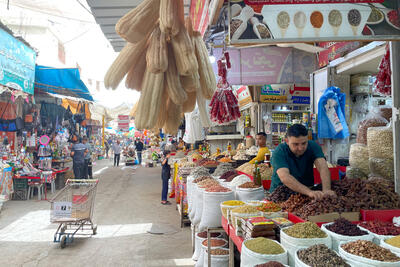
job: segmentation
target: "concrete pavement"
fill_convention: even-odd
[[[94,214],[94,221],[98,226],[98,235],[77,239],[62,250],[58,243],[53,243],[53,236],[58,226],[49,222],[49,215],[50,203],[46,201],[40,201],[36,199],[28,201],[9,201],[4,204],[0,216],[0,266],[157,266],[193,266],[191,259],[192,254],[190,228],[180,228],[179,217],[174,205],[166,206],[160,204],[161,198],[161,169],[140,167],[136,170],[131,167],[125,167],[123,163],[118,167],[113,167],[110,160],[100,160],[94,168],[95,177],[100,180],[97,191]],[[161,235],[148,234],[148,231],[160,231],[166,233]]]

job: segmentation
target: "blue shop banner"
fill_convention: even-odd
[[[0,84],[17,90],[21,90],[32,95],[34,92],[35,67],[36,55],[35,51],[2,29],[0,29]]]

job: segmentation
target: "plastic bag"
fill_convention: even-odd
[[[388,122],[385,118],[383,118],[380,114],[373,110],[368,114],[364,120],[360,122],[358,127],[357,134],[357,143],[359,143],[367,145],[367,132],[368,128],[373,127],[379,127],[386,126]]]
[[[340,243],[345,242],[347,242],[359,240],[365,240],[372,241],[374,237],[373,235],[369,234],[364,235],[360,236],[347,236],[339,234],[338,234],[327,229],[326,226],[333,224],[331,223],[326,223],[328,224],[324,224],[321,226],[321,230],[322,230],[328,234],[331,238],[332,242],[332,249],[337,252],[338,252]]]
[[[186,182],[187,186],[187,195],[188,209],[188,213],[190,213],[192,206],[192,198],[191,200],[193,184],[194,177],[190,175],[187,178]]]
[[[400,261],[396,262],[385,262],[374,260],[359,256],[349,253],[344,250],[343,250],[341,246],[339,246],[339,255],[344,259],[352,266],[373,267],[396,267],[400,266]],[[346,243],[346,242],[339,244],[341,245]]]
[[[195,217],[196,207],[197,204],[196,199],[198,188],[197,184],[193,183],[192,185],[191,200],[191,205],[192,207],[189,213],[189,218],[192,223]]]
[[[273,255],[275,254],[260,254],[253,251],[252,251],[246,247],[246,241],[250,240],[252,239],[247,239],[247,240],[243,242],[242,246],[241,257],[241,262],[240,266],[243,267],[252,267],[258,264],[261,264],[266,262],[267,261],[275,261],[279,262],[283,264],[287,264],[288,262],[288,252],[285,248],[285,247],[280,244],[276,241],[272,241],[280,245],[284,249],[284,253]]]
[[[340,92],[340,88],[336,87],[330,87],[325,90],[318,103],[318,138],[324,138],[341,139],[345,138],[349,136],[349,131],[345,116],[345,94]]]
[[[326,238],[295,238],[288,235],[281,229],[280,233],[281,241],[282,246],[288,251],[289,264],[290,266],[294,266],[295,262],[295,255],[298,249],[308,248],[313,245],[320,244],[325,244],[330,249],[332,245],[332,241],[330,236],[328,234]]]
[[[349,158],[349,162],[351,167],[355,167],[361,170],[364,174],[369,174],[370,171],[368,161],[369,157],[368,150],[368,146],[359,143],[355,143],[350,146]]]
[[[238,200],[244,201],[253,200],[261,200],[265,198],[264,189],[262,186],[258,188],[241,188],[238,186],[237,185],[235,192],[237,201]]]
[[[202,215],[203,207],[203,197],[204,189],[198,187],[196,192],[196,196],[194,200],[195,202],[196,200],[196,209],[194,218],[192,222],[194,225],[198,225],[200,223]]]
[[[208,227],[221,227],[221,217],[222,215],[220,207],[220,203],[230,200],[234,199],[234,191],[228,192],[203,192],[203,207],[201,219],[199,226],[199,231],[205,230]]]
[[[379,106],[379,111],[380,115],[384,118],[389,122],[391,121],[392,117],[392,107],[390,106]]]
[[[356,179],[358,178],[366,180],[368,179],[368,175],[365,173],[360,169],[356,167],[355,167],[350,166],[346,167],[346,178],[352,179]],[[369,166],[368,164],[368,168],[369,170]]]
[[[369,164],[371,173],[370,175],[374,177],[379,177],[384,178],[390,180],[394,180],[394,163],[393,159],[372,158],[369,159]]]
[[[226,255],[211,255],[211,262],[210,267],[228,267],[229,265],[229,253]],[[207,250],[205,250],[204,255],[204,267],[208,267],[208,254]],[[229,249],[221,248],[221,249],[225,250],[229,252]]]
[[[390,123],[385,127],[372,127],[368,128],[367,133],[367,140],[369,157],[374,158],[383,158],[392,159],[394,158],[393,143],[393,130]]]

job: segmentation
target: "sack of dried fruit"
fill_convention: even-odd
[[[367,140],[369,157],[374,158],[378,158],[393,159],[394,155],[393,146],[393,130],[390,124],[385,127],[372,127],[368,128],[367,133]]]
[[[265,198],[264,189],[262,186],[255,186],[253,182],[248,182],[241,185],[237,186],[235,192],[237,201],[238,200],[244,201],[255,200],[261,200]]]
[[[349,160],[350,166],[353,167],[360,169],[364,174],[368,175],[370,171],[368,161],[369,157],[368,150],[368,146],[363,144],[357,143],[350,145]]]
[[[339,255],[343,258],[350,264],[353,266],[370,266],[391,267],[400,266],[400,258],[389,250],[378,245],[370,241],[362,240],[358,240],[356,241],[352,241],[340,244],[339,251]]]
[[[203,231],[203,232],[196,233],[195,238],[194,248],[194,252],[192,258],[192,260],[197,261],[200,256],[202,248],[202,242],[205,240],[207,240],[207,231]],[[222,237],[222,234],[220,233],[210,233],[210,237],[213,238],[218,238]]]
[[[388,125],[388,121],[378,113],[375,111],[371,111],[371,112],[367,114],[366,118],[362,121],[359,124],[357,132],[357,143],[359,143],[367,145],[367,132],[368,128],[373,127],[380,127]]]
[[[324,224],[321,226],[321,230],[325,231],[332,239],[332,249],[338,252],[339,246],[340,243],[358,240],[367,240],[372,241],[374,237],[366,231],[360,229],[357,225],[353,224],[345,219],[341,218],[334,221],[336,222]]]
[[[295,259],[295,266],[298,267],[323,266],[333,266],[350,267],[343,258],[339,256],[336,252],[330,249],[325,245],[321,244],[317,244],[310,247],[306,249],[300,249],[296,252]]]
[[[201,242],[201,250],[200,255],[196,264],[195,267],[203,267],[206,259],[206,257],[205,257],[208,246],[208,241],[207,239]],[[213,249],[221,248],[225,248],[228,244],[228,243],[225,239],[221,238],[211,238],[210,247]]]

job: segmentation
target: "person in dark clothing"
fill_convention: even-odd
[[[164,205],[170,205],[171,203],[167,200],[168,190],[168,182],[170,178],[171,167],[170,166],[168,162],[168,161],[170,157],[170,151],[166,150],[163,152],[162,169],[162,176],[161,174],[162,182],[162,187],[161,204]]]
[[[83,137],[83,143],[86,147],[88,151],[85,156],[84,174],[84,178],[87,179],[88,179],[88,176],[91,180],[93,178],[92,171],[91,150],[92,152],[91,146],[89,142],[87,136]]]
[[[135,141],[135,146],[136,150],[139,163],[139,166],[142,162],[142,152],[144,148],[144,144],[142,143],[140,139],[137,139],[137,141]]]
[[[71,156],[73,159],[73,170],[75,179],[83,179],[84,177],[85,163],[85,157],[88,152],[86,145],[82,144],[82,140],[80,140],[72,146]]]

